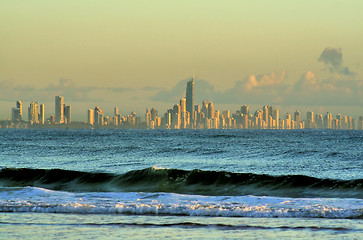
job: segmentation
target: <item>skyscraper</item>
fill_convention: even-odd
[[[209,102],[208,107],[208,118],[210,119],[214,119],[215,117],[215,112],[213,102]]]
[[[64,105],[64,121],[66,124],[70,124],[71,122],[71,106],[67,105]]]
[[[16,107],[19,108],[20,114],[20,120],[22,120],[22,102],[21,101],[17,101],[16,103]]]
[[[249,107],[247,105],[243,105],[242,107],[241,105],[241,114],[249,115]]]
[[[58,123],[64,123],[64,98],[61,96],[55,96],[55,122]]]
[[[94,111],[92,109],[88,109],[88,123],[91,125],[95,124],[94,123]]]
[[[30,103],[30,105],[28,109],[28,121],[33,124],[34,123],[38,123],[39,121],[38,111],[39,111],[38,107],[38,103],[34,102]]]
[[[12,122],[19,122],[21,121],[20,110],[19,108],[12,108]]]
[[[192,121],[194,117],[193,110],[194,112],[194,74],[192,79],[193,80],[191,80],[187,82],[186,93],[186,112],[187,110],[190,114],[190,117]]]
[[[314,120],[314,112],[310,111],[308,111],[307,114],[307,123],[306,127],[309,128],[314,128],[314,123],[315,125]]]
[[[118,116],[119,114],[119,108],[118,107],[114,107],[114,116]]]
[[[40,107],[39,111],[40,109],[39,114],[39,122],[42,124],[46,123],[45,122],[45,106],[44,104],[40,104],[39,107]]]
[[[94,124],[99,125],[103,125],[104,122],[103,117],[103,112],[99,107],[95,107],[94,112]]]
[[[279,116],[279,109],[273,109],[272,117],[274,121],[275,119],[275,126],[272,127],[278,129],[279,129],[279,125],[280,121]]]
[[[294,114],[294,121],[295,121],[297,125],[299,125],[301,120],[300,115],[300,113],[297,109]]]

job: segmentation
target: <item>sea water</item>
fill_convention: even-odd
[[[112,239],[124,237],[131,238],[248,238],[285,239],[298,238],[358,239],[363,237],[363,131],[341,130],[119,130],[66,130],[48,129],[40,130],[0,129],[0,239],[10,239],[89,238]]]

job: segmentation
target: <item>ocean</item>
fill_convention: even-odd
[[[219,239],[234,238],[257,239],[363,239],[363,131],[359,130],[162,130],[81,129],[0,129],[0,239],[46,239],[55,238],[92,239],[143,238]]]

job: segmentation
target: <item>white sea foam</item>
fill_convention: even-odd
[[[27,187],[20,189],[3,189],[0,193],[0,212],[38,212],[47,213],[118,214],[135,214],[139,215],[150,214],[204,216],[243,217],[264,217],[269,218],[274,217],[325,218],[362,218],[363,214],[363,199],[313,198],[293,198],[271,197],[249,196],[211,196],[189,195],[166,193],[136,193],[132,192],[120,193],[109,192],[103,193],[72,193],[48,190],[43,188]]]

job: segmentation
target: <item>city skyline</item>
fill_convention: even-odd
[[[87,109],[87,120],[77,123],[77,128],[91,127],[101,128],[105,127],[120,128],[175,129],[303,129],[307,128],[314,129],[363,129],[363,115],[356,119],[348,115],[337,114],[334,119],[332,112],[326,112],[326,114],[318,113],[315,116],[313,111],[306,112],[306,119],[302,117],[300,111],[296,110],[293,114],[285,113],[283,118],[280,115],[280,110],[270,105],[266,105],[252,114],[248,105],[243,105],[233,114],[229,109],[221,111],[214,108],[213,101],[203,100],[201,104],[194,105],[194,85],[195,77],[193,73],[192,78],[186,84],[185,96],[177,103],[163,114],[159,115],[157,108],[146,108],[145,119],[143,119],[134,112],[127,115],[120,114],[118,106],[114,107],[114,114],[110,116],[103,113],[102,109],[98,105],[93,109]],[[22,117],[22,101],[16,101],[16,107],[11,109],[11,121],[3,123],[5,128],[28,128],[33,125],[52,126],[70,125],[72,123],[71,118],[71,105],[64,105],[64,97],[60,96],[55,96],[55,115],[50,115],[45,123],[45,106],[36,102],[31,102],[28,108],[28,121],[26,122]]]
[[[178,2],[160,1],[86,1],[50,3],[38,0],[21,4],[8,0],[0,2],[0,25],[3,37],[0,49],[0,110],[12,108],[14,99],[21,99],[25,102],[41,102],[48,106],[52,106],[54,96],[63,96],[72,104],[74,121],[84,119],[82,111],[98,105],[107,112],[117,104],[124,114],[132,111],[143,112],[145,105],[153,106],[162,111],[166,110],[169,103],[186,96],[179,86],[189,81],[191,70],[196,69],[195,91],[199,92],[194,101],[199,103],[206,98],[212,101],[217,109],[238,109],[239,104],[246,104],[254,108],[266,104],[277,106],[283,112],[293,112],[296,108],[302,111],[333,112],[350,115],[363,111],[363,72],[361,43],[363,39],[363,32],[359,23],[363,21],[360,11],[363,7],[363,2],[355,0],[347,2],[332,0],[294,2],[278,1],[231,1],[227,4],[222,2],[188,1]],[[8,113],[0,112],[0,119],[8,118]]]

